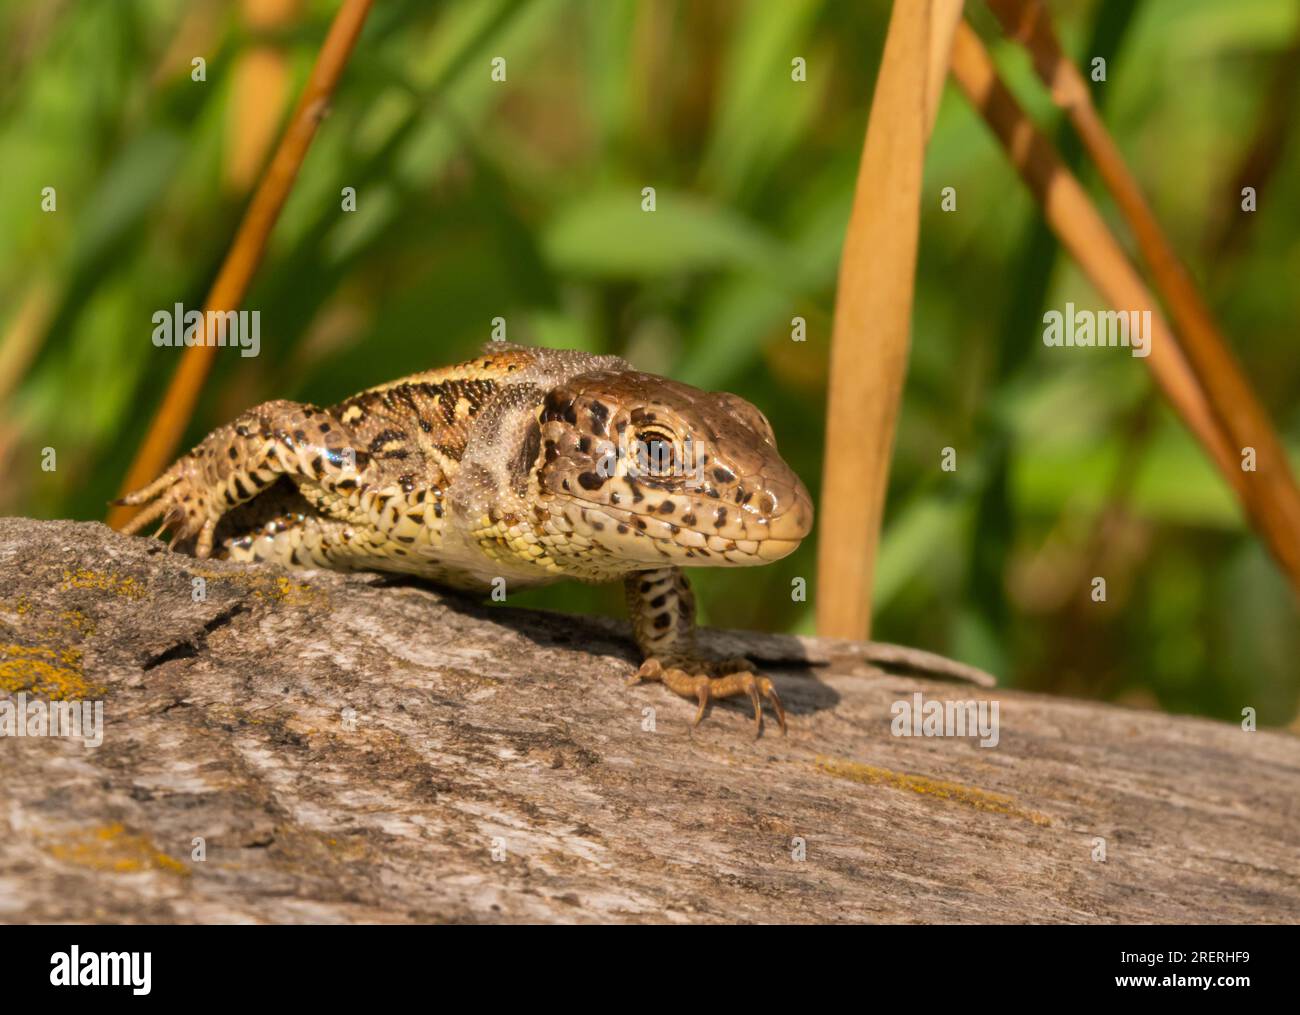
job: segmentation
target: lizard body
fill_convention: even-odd
[[[195,555],[343,570],[379,570],[414,574],[453,588],[483,592],[501,580],[516,590],[568,579],[624,582],[636,640],[646,659],[632,680],[660,680],[676,693],[698,700],[697,724],[710,700],[747,694],[761,727],[761,700],[770,701],[784,730],[784,713],[772,683],[744,659],[702,660],[694,647],[695,607],[683,567],[759,565],[789,554],[811,530],[814,509],[804,485],[779,456],[770,425],[758,409],[733,394],[708,392],[636,370],[619,357],[493,343],[477,359],[373,387],[326,409],[287,401],[268,401],[219,428],[148,486],[121,501],[145,507],[125,529],[135,533],[156,520]]]

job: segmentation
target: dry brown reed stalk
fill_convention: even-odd
[[[1042,207],[1046,221],[1109,305],[1140,311],[1151,310],[1150,354],[1146,358],[1158,384],[1233,487],[1240,492],[1245,483],[1236,454],[1226,441],[1155,300],[1077,180],[1063,164],[1045,135],[1038,131],[1000,79],[990,57],[974,30],[964,20],[955,35],[951,67],[954,79],[997,136],[1020,175]]]
[[[205,312],[238,310],[263,255],[267,239],[290,192],[309,147],[370,10],[373,0],[343,0],[330,28],[304,90],[276,150],[256,190],[205,303]],[[176,372],[121,488],[123,494],[148,484],[169,464],[191,417],[217,348],[203,344],[186,348]],[[134,507],[116,506],[109,511],[108,524],[120,528],[136,512]]]
[[[1065,111],[1134,234],[1139,250],[1170,313],[1178,344],[1235,459],[1231,478],[1251,521],[1300,594],[1300,490],[1294,482],[1284,447],[1191,276],[1166,237],[1120,151],[1098,115],[1084,77],[1063,52],[1041,0],[987,0],[1007,34],[1024,45],[1055,103]],[[1240,459],[1247,447],[1255,450],[1255,471],[1243,472]],[[1115,303],[1116,309],[1132,309],[1133,304]]]
[[[253,186],[273,144],[291,93],[291,72],[285,44],[263,40],[259,37],[272,34],[293,24],[299,13],[299,0],[241,0],[239,16],[249,32],[258,40],[247,46],[238,55],[231,68],[231,100],[227,107],[226,137],[223,176],[229,192],[242,196]]]
[[[826,441],[819,524],[817,626],[821,635],[865,639],[870,633],[872,586],[895,432],[907,364],[919,226],[920,194],[925,145],[945,76],[947,48],[943,41],[960,18],[961,0],[904,0],[893,7],[873,98],[839,273],[830,361]]]
[[[1255,214],[1243,214],[1238,203],[1246,186],[1253,187],[1257,201],[1262,200],[1283,161],[1286,146],[1292,140],[1294,111],[1300,80],[1300,19],[1292,40],[1286,51],[1279,55],[1269,88],[1263,101],[1251,141],[1242,154],[1225,195],[1228,199],[1219,202],[1210,216],[1202,245],[1206,268],[1217,276],[1243,248],[1249,228],[1255,222]]]

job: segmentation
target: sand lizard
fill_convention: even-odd
[[[267,401],[217,429],[151,484],[118,502],[144,506],[125,529],[136,533],[156,520],[178,545],[200,556],[336,569],[404,572],[461,590],[487,592],[497,581],[518,590],[564,580],[624,581],[635,639],[646,660],[629,681],[654,680],[697,702],[696,725],[711,700],[747,694],[760,730],[765,699],[785,730],[784,709],[771,681],[745,659],[704,659],[695,646],[695,604],[683,567],[760,565],[793,552],[812,527],[813,509],[808,491],[778,453],[771,425],[758,409],[734,394],[709,392],[634,369],[622,358],[493,342],[474,360],[371,388],[326,409],[288,401]]]

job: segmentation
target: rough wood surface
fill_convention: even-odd
[[[193,560],[92,524],[0,519],[0,695],[103,699],[105,736],[99,748],[56,738],[0,738],[0,921],[1300,921],[1300,740],[1284,733],[883,673],[855,660],[852,644],[718,633],[715,644],[765,661],[790,709],[791,735],[755,739],[743,709],[719,705],[693,733],[693,706],[655,685],[623,686],[634,656],[622,624],[494,607],[369,575],[302,574]],[[1000,703],[1000,743],[983,749],[971,739],[891,736],[890,705],[921,690],[930,698],[995,697]],[[194,601],[193,577],[206,577],[206,599]],[[1093,860],[1097,836],[1106,840],[1106,862]],[[193,839],[205,840],[206,860],[193,859]]]

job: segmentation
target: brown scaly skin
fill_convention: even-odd
[[[695,602],[681,567],[758,565],[785,557],[809,533],[814,513],[807,490],[778,455],[770,426],[758,410],[735,395],[708,392],[638,371],[617,357],[490,343],[479,358],[457,366],[421,373],[361,393],[327,409],[285,401],[266,402],[217,429],[149,486],[122,499],[144,508],[125,529],[136,533],[153,522],[198,556],[348,570],[409,572],[458,589],[528,588],[568,578],[589,582],[624,580],[635,636],[646,660],[632,680],[660,680],[676,693],[699,701],[698,724],[710,700],[746,694],[754,705],[757,732],[766,698],[785,730],[784,710],[770,681],[743,659],[703,660],[695,648]]]

